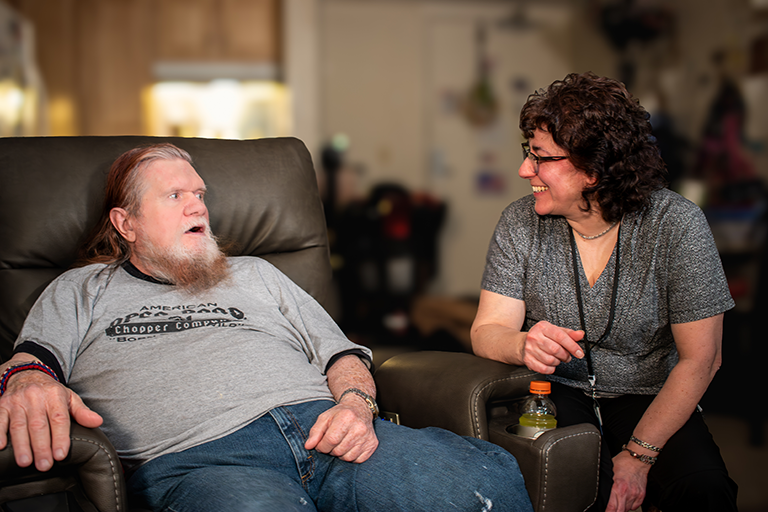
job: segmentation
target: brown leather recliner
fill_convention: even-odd
[[[0,359],[6,360],[29,309],[47,284],[72,265],[79,244],[99,216],[106,174],[113,160],[121,153],[138,145],[169,141],[190,152],[196,168],[210,190],[206,196],[213,230],[222,240],[236,244],[235,254],[260,256],[270,261],[327,307],[331,296],[331,272],[325,222],[311,158],[303,144],[295,139],[228,140],[115,136],[111,137],[60,137],[0,138]],[[583,510],[595,497],[599,435],[588,429],[557,429],[534,442],[504,434],[505,423],[514,420],[506,411],[509,400],[526,394],[531,373],[464,354],[422,353],[386,362],[376,374],[382,408],[399,413],[403,423],[414,427],[434,425],[497,442],[517,455],[537,512]],[[123,512],[129,508],[119,462],[112,446],[100,431],[73,425],[71,454],[47,473],[16,467],[11,447],[0,451],[0,508],[12,505],[15,510],[37,510],[31,499],[64,499],[86,511]],[[506,396],[493,385],[480,384],[488,379],[501,382],[512,395]],[[459,404],[459,381],[467,380],[463,393],[468,397]],[[560,487],[562,481],[576,483]]]

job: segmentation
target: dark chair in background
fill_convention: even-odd
[[[333,254],[338,256],[339,265],[334,271],[339,287],[342,310],[341,325],[346,331],[381,344],[407,344],[422,349],[416,336],[409,336],[412,326],[411,314],[414,299],[424,293],[436,273],[438,263],[437,250],[438,237],[446,214],[446,204],[425,194],[413,193],[403,186],[392,183],[382,183],[375,186],[365,199],[351,201],[335,215]]]
[[[97,137],[0,138],[0,312],[0,358],[6,361],[28,310],[48,283],[72,265],[78,246],[99,215],[107,170],[120,153],[142,144],[169,141],[190,152],[197,170],[210,189],[206,197],[213,231],[224,241],[235,244],[235,254],[261,256],[274,264],[327,307],[331,298],[331,271],[324,216],[311,157],[302,143],[295,139],[266,139],[245,141],[119,136]],[[513,401],[527,394],[527,384],[536,374],[465,354],[423,353],[404,354],[383,365],[376,375],[383,410],[398,412],[402,423],[415,427],[432,425],[490,440],[508,448],[518,458],[537,511],[581,511],[595,498],[599,434],[588,428],[556,429],[534,441],[513,437],[504,429],[515,421]],[[100,431],[74,426],[72,432],[73,445],[69,457],[47,473],[16,467],[10,446],[0,452],[0,508],[6,511],[69,510],[123,512],[129,508],[119,462],[113,448]]]

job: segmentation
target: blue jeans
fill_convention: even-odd
[[[322,511],[326,512],[369,511],[476,511],[533,512],[516,459],[500,447],[477,439],[460,437],[447,431],[432,428],[416,430],[376,420],[375,429],[380,445],[370,459],[360,464],[345,462],[335,457],[304,449],[305,440],[318,415],[334,405],[331,401],[323,400],[276,408],[247,426],[227,436],[181,452],[164,455],[141,466],[128,481],[129,491],[140,505],[157,512],[179,512]]]

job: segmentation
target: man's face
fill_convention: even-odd
[[[204,251],[206,246],[206,239],[210,238],[208,211],[204,203],[205,185],[202,179],[188,162],[180,159],[173,160],[158,160],[150,164],[143,172],[144,187],[139,214],[133,218],[136,237],[133,248],[132,261],[140,270],[145,271],[140,265],[142,258],[150,249],[164,251],[181,252],[191,255]]]
[[[123,238],[131,244],[130,261],[144,274],[169,282],[193,293],[209,289],[229,277],[228,260],[219,247],[209,228],[208,212],[204,202],[205,184],[190,164],[181,159],[169,160],[157,160],[147,166],[139,177],[142,181],[141,202],[138,214],[134,216],[122,208],[113,208],[110,212],[110,221]]]

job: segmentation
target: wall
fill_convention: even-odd
[[[478,20],[499,21],[514,12],[515,6],[527,4],[531,21],[539,23],[538,36],[513,36],[499,28],[493,30],[497,41],[506,38],[508,46],[493,57],[510,67],[509,75],[528,77],[526,94],[571,71],[588,71],[618,77],[621,56],[601,30],[595,8],[601,4],[587,1],[500,2],[377,0],[321,0],[319,4],[320,70],[320,138],[325,141],[340,131],[350,136],[349,163],[364,172],[359,176],[358,193],[365,193],[374,182],[397,181],[414,190],[426,190],[449,200],[449,220],[442,233],[441,271],[432,291],[449,295],[477,295],[487,243],[503,205],[527,192],[514,183],[519,159],[513,162],[498,149],[497,170],[508,178],[504,194],[483,197],[473,190],[479,157],[485,139],[496,137],[515,147],[519,142],[515,121],[510,119],[490,137],[487,132],[455,129],[450,150],[470,154],[443,165],[450,179],[436,179],[437,131],[447,131],[455,120],[435,114],[435,70],[436,32],[453,26],[456,36],[447,43],[454,73],[464,72],[467,86],[472,81],[474,41],[469,27]],[[756,33],[768,31],[768,16],[755,16],[747,0],[677,0],[673,2],[637,1],[638,5],[666,7],[674,16],[675,24],[669,35],[646,43],[632,42],[624,52],[637,66],[632,92],[656,115],[663,101],[682,135],[691,145],[684,153],[685,165],[692,166],[706,114],[717,87],[717,72],[710,58],[716,49],[728,48],[736,65],[743,59],[750,39]],[[765,142],[768,131],[759,114],[766,88],[764,77],[744,77],[744,70],[735,71],[748,86],[752,112],[750,127],[756,139]],[[514,118],[521,102],[510,93],[503,108]],[[753,156],[764,176],[768,176],[765,151]],[[446,80],[458,84],[458,76]]]
[[[327,139],[339,131],[351,136],[350,160],[364,164],[368,175],[376,181],[383,179],[401,182],[407,186],[421,189],[425,187],[424,163],[422,73],[425,64],[422,45],[422,7],[419,2],[388,2],[325,1],[320,4],[320,75],[321,133]]]
[[[350,136],[349,163],[363,170],[358,189],[362,195],[374,184],[384,181],[396,181],[415,191],[426,191],[448,202],[448,218],[441,232],[439,274],[431,290],[436,293],[454,296],[478,294],[488,241],[502,209],[511,201],[529,192],[528,184],[516,177],[520,156],[517,116],[527,94],[586,64],[572,41],[578,37],[590,42],[582,50],[591,54],[599,72],[609,68],[613,58],[605,42],[581,24],[580,11],[569,3],[541,2],[527,9],[533,28],[517,30],[499,24],[511,15],[515,2],[374,1],[326,0],[321,3],[321,135],[326,139],[341,131]],[[492,78],[499,102],[499,121],[489,127],[474,128],[462,118],[460,102],[476,78],[477,62],[476,27],[487,24],[487,50],[494,70]],[[483,173],[498,184],[497,190],[480,190],[478,183]]]
[[[282,65],[282,78],[285,82],[292,97],[292,117],[293,135],[302,140],[313,154],[313,160],[317,161],[317,150],[321,143],[319,137],[319,47],[318,0],[282,0],[280,9],[282,21],[281,29]]]

